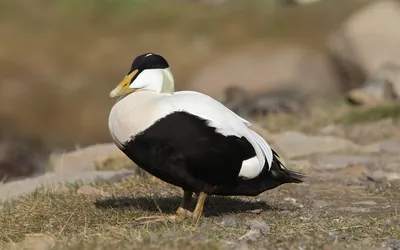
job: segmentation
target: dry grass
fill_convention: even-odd
[[[78,185],[72,185],[66,190],[49,190],[41,189],[33,194],[24,196],[11,204],[5,204],[0,216],[0,246],[19,246],[26,235],[39,233],[51,237],[55,244],[53,249],[220,249],[230,249],[241,244],[238,238],[249,230],[248,222],[253,219],[265,221],[270,228],[270,232],[248,245],[252,249],[276,249],[280,247],[292,249],[302,247],[309,249],[321,249],[325,247],[335,247],[341,249],[360,249],[364,246],[379,246],[389,237],[400,237],[400,227],[398,223],[389,223],[389,219],[399,219],[396,208],[399,196],[398,186],[386,187],[378,191],[357,187],[342,187],[337,190],[337,184],[286,185],[271,191],[259,198],[230,197],[232,198],[214,197],[207,200],[204,217],[198,221],[189,220],[179,223],[162,223],[146,226],[137,224],[134,219],[140,216],[163,214],[173,214],[180,202],[180,190],[151,177],[133,177],[122,182],[112,184],[99,182],[94,186],[111,194],[110,196],[97,196],[77,194]],[[375,198],[379,196],[378,205],[368,213],[338,212],[335,208],[355,200]],[[233,216],[237,224],[228,227],[219,225],[225,216]],[[319,208],[313,205],[314,200],[324,199],[331,203],[332,207]],[[295,197],[296,204],[284,199],[289,197]],[[379,207],[389,202],[392,206],[388,209]]]

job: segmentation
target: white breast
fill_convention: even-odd
[[[161,117],[157,115],[158,113],[155,105],[159,96],[150,92],[145,91],[141,92],[138,92],[119,99],[113,106],[109,115],[109,128],[111,135],[117,144],[119,146],[138,133],[143,131],[150,126]]]

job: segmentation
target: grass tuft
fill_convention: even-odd
[[[376,121],[388,118],[398,118],[400,115],[400,103],[390,103],[388,104],[384,104],[376,106],[368,107],[364,107],[357,109],[352,109],[348,111],[345,115],[336,119],[336,123],[345,124],[352,124],[370,122]]]

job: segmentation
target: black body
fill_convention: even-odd
[[[257,195],[266,190],[274,188],[284,183],[302,182],[304,175],[283,169],[275,151],[274,158],[270,172],[267,165],[258,177],[248,180],[240,179],[238,175],[243,161],[256,155],[252,146],[245,137],[225,136],[216,132],[215,128],[208,126],[207,121],[197,116],[182,111],[173,113],[159,120],[151,126],[126,142],[122,149],[125,154],[140,167],[153,175],[170,184],[181,187],[185,190],[198,192],[210,190],[206,192],[213,195],[245,195],[252,196]],[[206,187],[213,187],[211,190]]]

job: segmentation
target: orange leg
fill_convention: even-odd
[[[204,204],[207,196],[207,194],[203,192],[202,191],[199,195],[197,203],[194,211],[193,216],[194,219],[198,219],[202,216]]]
[[[189,209],[193,193],[194,192],[188,191],[184,191],[184,195],[181,203],[176,212],[176,215],[168,216],[156,216],[140,217],[136,219],[134,219],[142,224],[144,224],[162,221],[181,221],[188,217],[192,217],[192,213],[187,209]]]

